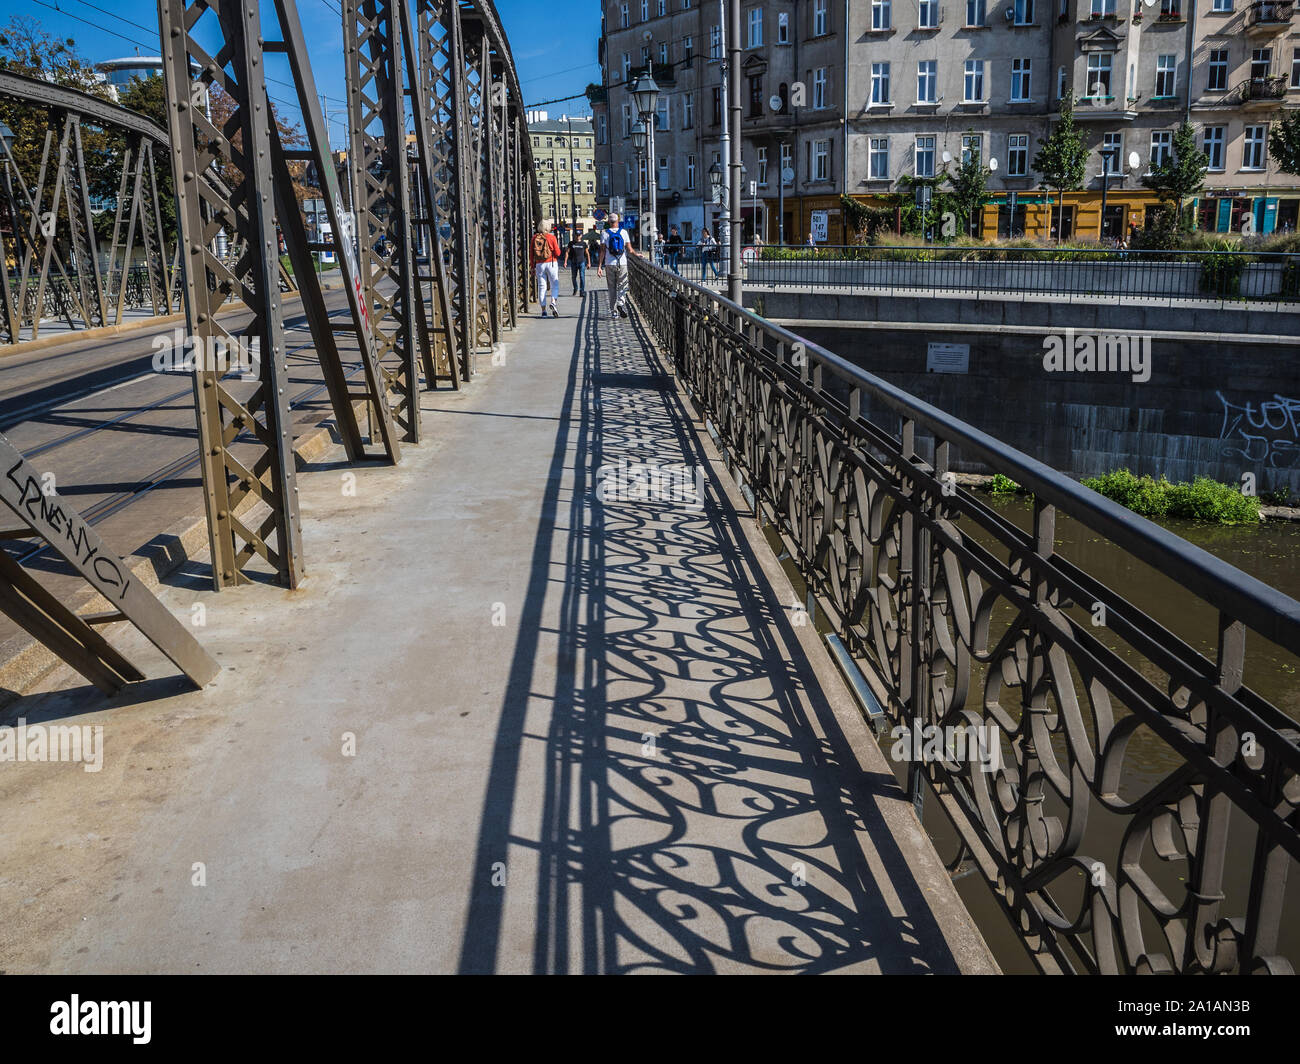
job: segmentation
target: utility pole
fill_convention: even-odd
[[[740,65],[740,0],[727,0],[730,44],[730,75],[727,82],[731,120],[729,126],[730,139],[729,206],[729,230],[730,244],[728,286],[728,298],[738,305],[742,299],[741,274],[742,222],[740,207],[741,201],[742,144],[741,131],[741,98],[739,73]]]
[[[573,145],[572,122],[571,117],[566,114],[569,155],[569,174],[571,197],[570,226],[576,227],[577,214],[576,207],[576,173],[573,163]]]
[[[727,40],[728,0],[719,0],[719,56],[720,87],[719,100],[721,113],[720,162],[724,170],[729,166],[730,154],[729,123],[728,119],[729,91]],[[730,230],[729,223],[729,181],[724,186],[717,237],[721,252],[725,253],[728,247]]]

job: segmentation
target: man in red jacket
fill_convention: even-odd
[[[558,318],[559,271],[560,250],[558,242],[545,223],[539,222],[530,243],[530,260],[535,272],[539,301],[541,305],[541,316],[545,319],[548,300],[554,317]]]

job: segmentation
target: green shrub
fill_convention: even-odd
[[[1016,493],[1020,490],[1020,486],[1008,477],[1000,473],[993,475],[988,484],[988,490],[993,494],[1012,494]]]
[[[1190,483],[1172,483],[1162,476],[1158,481],[1147,475],[1139,477],[1126,468],[1083,480],[1085,486],[1143,516],[1181,518],[1231,524],[1260,521],[1260,500],[1253,496],[1243,496],[1236,487],[1218,482],[1206,477],[1199,477]]]

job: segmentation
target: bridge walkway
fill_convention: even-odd
[[[262,584],[214,595],[194,563],[172,578],[163,601],[186,617],[203,605],[202,640],[225,668],[206,692],[187,692],[159,657],[116,628],[111,636],[159,676],[108,700],[62,669],[0,719],[103,726],[104,762],[96,773],[71,764],[0,764],[0,805],[7,836],[0,878],[0,969],[12,971],[985,972],[997,969],[811,626],[799,624],[789,583],[639,320],[610,322],[605,292],[561,300],[565,318],[526,321],[468,389],[423,396],[430,439],[396,467],[355,470],[324,458],[299,477],[309,578],[297,593]],[[699,467],[702,498],[618,498],[608,473],[640,462]]]

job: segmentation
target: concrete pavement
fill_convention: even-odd
[[[467,390],[424,395],[430,443],[406,450],[400,467],[352,470],[321,461],[299,477],[309,578],[297,593],[262,584],[213,595],[195,565],[175,575],[163,601],[192,622],[225,671],[205,692],[185,692],[164,660],[117,625],[109,637],[159,678],[107,700],[62,668],[0,719],[103,725],[104,766],[0,763],[0,909],[0,968],[8,971],[861,972],[994,971],[994,964],[810,625],[799,627],[792,591],[712,450],[700,441],[665,362],[649,349],[641,323],[597,321],[605,293],[561,300],[562,320],[528,319]],[[643,462],[700,467],[703,498],[645,499],[607,474]]]

